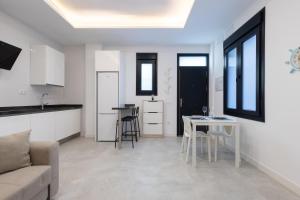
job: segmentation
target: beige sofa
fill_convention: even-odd
[[[52,199],[58,190],[59,182],[59,168],[58,143],[54,142],[31,142],[30,147],[30,158],[32,165],[28,167],[23,168],[2,174],[0,174],[0,200],[46,200]]]

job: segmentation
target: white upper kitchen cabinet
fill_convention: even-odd
[[[48,46],[44,45],[36,45],[31,47],[31,54],[30,77],[30,81],[32,85],[47,85],[64,86],[65,78],[65,61],[64,54]]]
[[[102,72],[107,72],[120,71],[120,51],[96,51],[95,54],[95,71]]]

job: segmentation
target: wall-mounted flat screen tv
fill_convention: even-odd
[[[0,69],[11,70],[22,49],[19,48],[12,45],[6,43],[2,41],[0,41]]]

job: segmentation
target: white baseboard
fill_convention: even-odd
[[[243,159],[251,164],[278,182],[291,191],[295,193],[300,196],[300,186],[295,183],[287,178],[283,176],[269,167],[263,164],[248,156],[244,154],[241,155]]]
[[[280,174],[264,164],[243,153],[241,153],[241,158],[247,162],[251,164],[261,171],[268,175],[270,177],[275,180],[282,185],[292,192],[293,192],[299,196],[300,196],[300,186],[295,183],[284,176]],[[230,149],[229,150],[234,152],[234,148],[232,146],[228,146],[227,144],[226,148]]]
[[[95,138],[95,136],[93,135],[83,135],[83,137],[88,138]]]
[[[164,136],[167,137],[174,137],[172,138],[177,137],[177,133],[164,133]]]

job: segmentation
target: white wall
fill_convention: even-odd
[[[68,46],[64,47],[65,61],[65,75],[66,73],[65,80],[64,95],[63,102],[70,104],[83,104],[84,102],[85,88],[85,47],[84,45],[80,46]]]
[[[103,48],[106,50],[120,50],[125,70],[125,103],[133,103],[142,107],[142,100],[151,100],[151,97],[143,96],[136,96],[136,52],[158,52],[158,96],[154,98],[159,100],[163,100],[165,103],[165,124],[164,131],[166,136],[176,136],[177,132],[176,130],[177,114],[177,53],[209,53],[210,49],[209,45],[202,45],[197,46],[104,46]],[[171,79],[168,82],[168,70],[171,70],[169,75]],[[170,88],[168,92],[168,85]]]
[[[65,60],[65,85],[63,94],[63,98],[62,102],[65,104],[84,104],[85,100],[85,46],[83,45],[79,45],[77,46],[65,46],[64,48]],[[81,134],[84,135],[85,133],[85,107],[84,105],[81,114]]]
[[[223,57],[223,37],[219,39],[212,44],[211,45],[211,49],[213,56],[212,60],[213,64],[213,74],[211,75],[211,79],[213,83],[211,84],[210,91],[213,95],[211,107],[213,110],[214,114],[218,115],[222,115],[223,113],[223,91],[216,91],[215,87],[216,83],[216,79],[220,77],[223,77],[223,68],[224,64]]]
[[[40,97],[42,92],[47,92],[50,94],[47,98],[48,103],[54,104],[55,103],[60,103],[63,92],[63,88],[47,86],[49,87],[31,86],[29,82],[30,53],[30,46],[36,44],[46,44],[61,51],[62,51],[62,47],[57,43],[48,39],[5,14],[0,11],[0,25],[1,29],[0,34],[0,40],[5,42],[16,46],[22,48],[22,51],[15,63],[11,71],[0,69],[0,92],[1,96],[0,101],[0,107],[9,106],[16,106],[35,105],[40,104]],[[21,95],[18,93],[25,90],[25,95]]]
[[[232,27],[227,32],[226,36],[232,33],[261,9],[266,5],[266,28],[265,85],[266,122],[262,123],[249,120],[239,119],[241,123],[241,144],[242,152],[244,157],[291,189],[300,194],[300,161],[299,157],[300,147],[299,143],[300,139],[298,122],[300,118],[300,73],[290,74],[290,69],[285,63],[289,58],[290,54],[288,50],[299,47],[300,41],[300,28],[297,21],[300,17],[300,0],[290,0],[286,1],[280,0],[270,0],[268,1],[258,1],[233,23]],[[222,75],[223,61],[223,51],[222,42],[225,37],[216,42],[212,46],[215,56],[215,68],[216,76]],[[215,92],[214,105],[216,112],[223,113],[222,97],[223,99],[223,92]]]
[[[95,137],[96,129],[96,83],[95,62],[95,52],[96,50],[100,50],[102,49],[102,45],[98,44],[86,44],[85,47],[85,90],[84,111],[84,120],[85,120],[83,129],[84,129],[86,138],[87,137]]]

